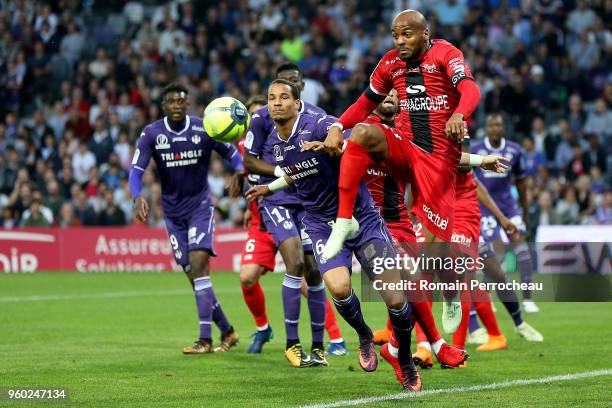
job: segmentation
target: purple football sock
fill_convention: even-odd
[[[199,319],[200,331],[199,339],[202,341],[212,339],[211,328],[213,297],[210,277],[203,277],[194,279],[194,290]]]
[[[300,313],[301,297],[301,287],[302,277],[292,276],[286,274],[282,284],[282,296],[287,340],[295,341],[299,339],[298,330],[298,325]]]
[[[371,339],[373,336],[371,330],[365,322],[362,313],[359,300],[352,289],[351,294],[345,299],[338,300],[334,298],[333,301],[339,313],[350,326],[354,328],[360,338],[365,339]]]
[[[211,286],[210,290],[212,294],[212,319],[218,327],[222,334],[224,334],[233,331],[233,327],[229,322],[218,300],[214,291]]]
[[[308,306],[311,320],[312,342],[315,343],[322,343],[323,341],[326,312],[326,296],[324,284],[322,283],[316,286],[308,286]]]

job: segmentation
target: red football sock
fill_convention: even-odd
[[[368,150],[363,146],[349,139],[341,160],[339,179],[338,185],[339,191],[339,205],[337,217],[349,219],[353,216],[353,211],[360,183],[365,175],[368,167],[373,162],[368,153]]]
[[[461,302],[462,318],[459,326],[455,332],[452,337],[453,346],[464,350],[467,332],[469,326],[470,314],[471,302],[469,296],[469,291],[463,291],[461,297],[462,297]]]
[[[392,346],[396,348],[399,348],[399,345],[397,341],[393,332],[392,332],[389,343]]]
[[[432,311],[432,302],[412,302],[411,304],[413,312],[417,322],[416,329],[417,342],[428,342],[432,344],[442,338],[436,326]]]
[[[386,326],[386,330],[389,332],[393,333],[393,329],[390,318],[388,317]]]
[[[258,282],[250,288],[242,288],[243,296],[247,305],[253,316],[258,327],[265,326],[268,322],[268,318],[266,312],[265,300],[265,296],[262,288]]]
[[[478,293],[478,298],[482,299],[485,294],[489,297],[489,301],[482,301],[474,302],[475,308],[480,319],[487,330],[488,334],[491,336],[498,336],[503,335],[498,325],[495,314],[493,310],[491,301],[490,297],[486,291],[482,291],[478,289],[474,291],[478,291],[485,292],[483,293]]]
[[[328,335],[330,341],[338,340],[342,339],[342,335],[336,318],[334,309],[329,299],[326,296],[326,307],[325,330],[327,331]]]

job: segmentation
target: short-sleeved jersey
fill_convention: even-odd
[[[251,124],[249,130],[246,135],[244,144],[246,152],[250,153],[271,164],[276,165],[274,152],[269,149],[266,143],[268,139],[275,131],[274,122],[269,113],[267,106],[266,106],[254,112],[251,117]],[[292,187],[288,189],[278,192],[272,196],[268,197],[264,200],[267,204],[282,205],[300,205]],[[313,105],[303,101],[299,114],[320,114],[325,115],[325,111]],[[259,180],[259,184],[266,184],[274,180],[276,177],[261,176]]]
[[[396,121],[396,127],[401,134],[407,134],[414,144],[429,153],[439,155],[455,163],[459,161],[461,153],[460,145],[450,140],[445,133],[445,124],[458,106],[460,95],[456,88],[463,79],[472,79],[472,75],[464,60],[462,52],[444,39],[431,40],[428,50],[416,60],[407,62],[400,59],[397,50],[391,50],[384,55],[371,75],[369,88],[366,92],[385,96],[393,89],[397,90],[400,101],[400,112]]]
[[[309,218],[315,218],[323,222],[329,222],[336,218],[338,207],[338,183],[340,164],[340,157],[331,157],[324,153],[318,153],[311,151],[301,152],[302,145],[307,141],[323,141],[326,137],[329,126],[338,119],[334,117],[318,114],[301,114],[298,118],[291,135],[287,141],[282,140],[275,128],[265,146],[274,152],[274,164],[281,166],[284,172],[294,181],[296,198],[305,208]],[[355,217],[359,220],[359,214],[367,207],[375,208],[371,196],[363,180],[360,185],[355,206]]]
[[[144,171],[147,167],[151,158],[155,161],[160,179],[162,192],[162,206],[166,217],[179,217],[187,215],[203,201],[211,199],[207,179],[211,154],[213,150],[217,152],[228,161],[239,154],[237,150],[233,145],[220,143],[210,138],[204,130],[201,118],[186,116],[184,129],[176,132],[170,128],[166,117],[146,126],[140,136],[131,166]]]
[[[372,196],[374,202],[380,210],[382,217],[386,223],[393,222],[408,222],[410,218],[405,202],[404,198],[406,190],[406,184],[398,181],[390,175],[387,166],[383,163],[377,164],[372,164],[368,167],[365,178],[366,185]],[[375,124],[386,126],[381,120],[379,116],[373,114],[369,116],[364,123]]]
[[[490,171],[483,171],[479,168],[474,169],[476,176],[483,184],[487,189],[492,198],[506,216],[517,215],[517,203],[512,194],[513,181],[525,177],[525,166],[522,148],[516,143],[503,138],[499,148],[492,148],[487,137],[483,140],[472,144],[471,148],[471,152],[475,154],[486,155],[492,154],[503,156],[509,160],[510,170],[502,174]],[[481,211],[485,214],[489,214],[488,210],[481,205]]]

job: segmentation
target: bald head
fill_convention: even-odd
[[[418,29],[424,30],[427,28],[428,24],[423,14],[418,11],[409,9],[401,12],[397,14],[393,20],[392,25],[392,29],[396,27],[409,26],[413,28]]]
[[[415,10],[403,10],[393,19],[391,28],[393,37],[394,44],[398,52],[399,58],[405,61],[416,59],[422,54],[427,51],[430,37],[429,29],[427,21],[421,13]]]

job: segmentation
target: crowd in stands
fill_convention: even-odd
[[[433,37],[446,39],[461,48],[482,92],[482,102],[468,124],[473,138],[483,138],[486,114],[501,112],[505,119],[507,137],[522,144],[525,150],[529,183],[529,225],[532,236],[542,224],[612,224],[612,79],[610,67],[612,2],[604,0],[303,0],[231,0],[163,3],[150,1],[57,0],[53,1],[0,0],[0,227],[30,226],[125,225],[134,222],[127,177],[135,143],[145,125],[162,117],[158,97],[163,86],[175,80],[191,88],[190,114],[199,115],[211,100],[225,94],[245,101],[249,96],[264,93],[278,63],[292,60],[302,69],[307,84],[302,98],[325,109],[329,114],[340,115],[367,87],[370,72],[384,53],[393,46],[389,26],[394,14],[406,8],[418,9],[428,17]],[[231,199],[223,192],[228,173],[222,161],[215,157],[208,180],[217,206],[217,226],[241,226],[246,202],[243,198]],[[145,175],[143,192],[151,203],[150,225],[163,226],[159,187],[154,169]]]

